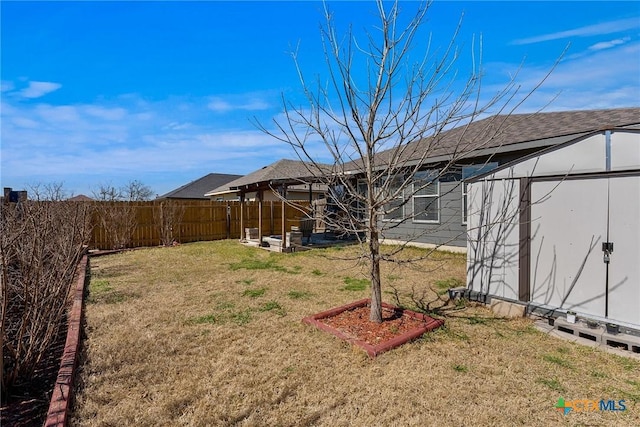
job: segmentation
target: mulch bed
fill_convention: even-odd
[[[11,393],[7,398],[7,402],[2,404],[0,412],[0,426],[5,427],[27,427],[36,426],[40,427],[44,424],[50,404],[51,395],[56,381],[65,344],[67,332],[66,319],[63,319],[63,325],[60,329],[47,355],[39,363],[33,375],[26,381],[16,385],[11,389]]]
[[[344,311],[334,316],[322,319],[321,322],[342,331],[348,337],[374,345],[390,340],[405,333],[425,325],[425,321],[402,315],[398,310],[383,309],[383,323],[374,323],[369,320],[370,307],[365,306]]]
[[[312,325],[341,339],[365,350],[369,356],[373,358],[382,353],[402,345],[421,336],[425,333],[440,327],[444,324],[444,320],[433,318],[424,314],[398,308],[382,302],[383,320],[380,324],[369,321],[370,299],[364,299],[304,318],[302,322]]]

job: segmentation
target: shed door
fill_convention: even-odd
[[[607,225],[610,241],[615,244],[609,268],[609,292],[608,319],[636,324],[640,324],[640,276],[638,262],[640,258],[640,177],[615,177],[609,178],[533,182],[531,189],[531,302],[600,317],[605,317],[606,266],[603,261],[602,242],[607,241]]]
[[[602,261],[601,244],[606,237],[607,211],[607,179],[592,179],[590,180],[579,180],[533,182],[531,188],[531,258],[530,275],[531,297],[532,302],[600,316],[604,316],[605,265]]]
[[[640,325],[640,176],[610,178],[610,219],[609,224],[610,239],[614,244],[614,250],[611,256],[609,271],[609,319]]]

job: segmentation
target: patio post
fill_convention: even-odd
[[[259,231],[258,232],[259,246],[262,246],[263,240],[263,222],[262,218],[263,206],[263,189],[262,191],[261,189],[257,191],[257,196],[259,204],[258,221],[258,227]]]
[[[282,189],[281,207],[282,213],[281,217],[282,235],[282,252],[287,247],[286,228],[286,210],[285,212],[286,206],[285,202],[286,196],[286,186],[287,185],[283,184]]]
[[[240,195],[240,241],[245,241],[244,215],[245,195],[246,194],[242,193]]]

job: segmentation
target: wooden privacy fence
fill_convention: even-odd
[[[170,213],[173,217],[171,233],[176,242],[182,243],[228,239],[239,239],[241,235],[240,230],[241,203],[233,201],[188,201],[173,200],[160,202],[156,201],[144,202],[92,202],[95,206],[92,219],[93,230],[89,247],[97,249],[114,249],[114,233],[130,234],[125,243],[117,246],[134,247],[157,246],[162,243],[162,213],[167,217]],[[264,201],[262,208],[263,235],[282,235],[282,203],[278,201]],[[295,204],[303,209],[285,204],[285,231],[290,231],[292,226],[299,226],[299,220],[309,212],[309,201],[296,201]],[[259,202],[244,202],[243,217],[244,228],[257,228],[259,223]],[[118,226],[121,230],[115,230],[113,226]]]

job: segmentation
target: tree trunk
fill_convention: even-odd
[[[380,247],[377,229],[375,226],[369,229],[368,243],[369,247],[370,263],[371,295],[370,321],[378,323],[382,323],[382,308],[381,291],[380,268]]]

